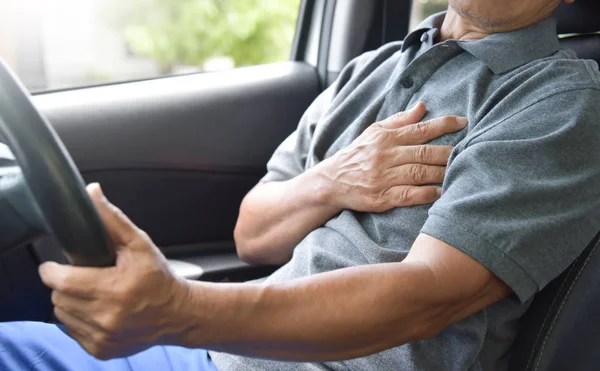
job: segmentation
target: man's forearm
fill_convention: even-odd
[[[425,265],[396,263],[344,269],[282,284],[268,285],[191,283],[188,295],[173,316],[180,321],[181,326],[176,326],[176,339],[168,342],[187,347],[201,347],[243,355],[278,359],[304,361],[322,361],[348,359],[375,353],[398,345],[436,335],[445,324],[444,312],[447,308],[442,305],[432,307],[427,299],[429,295],[424,288],[431,287],[435,279]]]
[[[250,263],[279,265],[285,263],[291,258],[294,248],[308,233],[322,225],[342,210],[328,202],[330,190],[325,182],[314,169],[304,173],[288,181],[264,183],[260,184],[247,195],[242,203],[238,220],[235,231],[235,237],[238,253],[242,259]]]
[[[227,285],[193,282],[181,286],[186,288],[172,300],[173,304],[167,314],[170,324],[162,329],[165,334],[158,342],[191,347],[199,347],[254,357],[301,361],[326,361],[350,359],[368,355],[410,342],[434,337],[447,326],[476,313],[510,294],[510,289],[487,269],[460,251],[441,241],[423,234],[418,237],[409,254],[402,262],[348,268],[287,282],[267,285],[253,284],[233,284]]]

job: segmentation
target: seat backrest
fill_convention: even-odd
[[[558,7],[553,16],[558,20],[558,32],[561,37],[561,46],[564,48],[574,50],[577,54],[579,58],[588,59],[592,59],[600,63],[600,1],[596,0],[576,0],[574,4],[563,4]]]
[[[519,333],[511,353],[511,371],[596,371],[600,369],[600,233],[567,271],[540,292],[536,297],[530,309],[521,320]],[[600,0],[576,0],[575,4],[559,6],[555,14],[558,21],[558,33],[572,35],[561,40],[562,47],[574,50],[580,58],[600,60],[600,36],[596,32],[600,31]]]
[[[600,371],[600,248],[600,234],[592,242],[581,256],[573,263],[569,269],[540,292],[536,297],[531,307],[521,320],[521,325],[517,339],[512,349],[510,371]]]

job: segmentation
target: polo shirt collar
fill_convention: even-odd
[[[559,49],[556,22],[553,18],[550,18],[522,29],[506,33],[501,33],[493,34],[483,39],[474,41],[459,41],[458,45],[463,49],[482,61],[496,74],[501,74],[526,64],[534,60],[550,56]]]
[[[556,22],[552,17],[525,28],[505,33],[499,33],[493,34],[483,39],[472,41],[456,41],[461,48],[486,64],[489,69],[496,74],[501,74],[526,64],[534,60],[552,55],[560,48],[556,30]],[[403,50],[420,41],[423,34],[428,32],[436,34],[442,23],[445,16],[445,12],[433,15],[422,22],[404,41]]]
[[[429,33],[433,35],[437,35],[445,17],[446,12],[442,12],[433,15],[427,18],[420,24],[410,33],[406,37],[403,42],[401,51],[403,52],[411,46],[421,41],[422,34]]]

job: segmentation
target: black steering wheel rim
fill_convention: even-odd
[[[61,244],[67,258],[71,264],[85,266],[109,266],[114,264],[115,255],[96,209],[87,193],[82,179],[67,150],[54,130],[34,106],[27,91],[4,62],[0,59],[0,137],[11,150],[20,166],[23,181],[22,187],[27,188],[24,192],[30,194],[31,204],[22,206],[37,209],[36,213],[40,214],[40,224],[34,227],[45,229],[54,235]]]

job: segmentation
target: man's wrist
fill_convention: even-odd
[[[316,166],[308,170],[301,175],[306,178],[301,180],[303,184],[312,186],[311,191],[316,203],[321,206],[335,208],[337,213],[344,208],[341,204],[340,196],[340,190],[331,176],[330,168],[331,164],[330,160],[325,160]]]
[[[200,298],[195,298],[192,281],[177,277],[174,282],[173,289],[167,302],[163,314],[163,325],[158,326],[157,331],[156,344],[165,345],[183,345],[181,336],[193,323],[194,318],[189,318],[190,311],[189,310],[190,303],[202,302]],[[204,309],[199,307],[197,310],[201,311]]]
[[[172,325],[167,329],[168,334],[159,342],[163,344],[175,345],[191,348],[202,348],[214,350],[219,350],[225,344],[244,339],[249,335],[244,331],[248,328],[247,324],[252,321],[251,314],[260,296],[260,290],[258,285],[246,284],[219,284],[204,282],[196,282],[188,281],[187,287],[183,294],[179,294],[178,303],[172,307],[170,315],[173,319]]]

